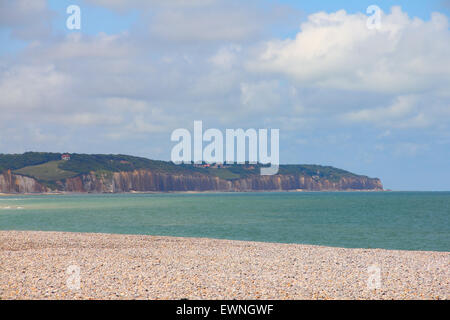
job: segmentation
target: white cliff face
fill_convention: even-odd
[[[380,180],[364,177],[347,177],[334,181],[306,176],[292,175],[256,176],[241,179],[229,180],[221,179],[217,177],[204,175],[186,175],[159,173],[147,170],[137,170],[128,172],[116,172],[112,174],[99,174],[93,173],[79,176],[67,179],[62,185],[64,191],[73,192],[108,192],[153,191],[157,192],[172,191],[269,191],[297,190],[297,189],[318,191],[323,190],[382,190],[383,188]]]
[[[380,180],[361,176],[349,177],[344,177],[336,181],[331,181],[324,178],[317,178],[308,176],[294,175],[258,176],[232,180],[225,180],[214,176],[202,175],[184,175],[153,172],[149,170],[136,170],[127,172],[103,173],[92,172],[56,182],[59,191],[76,192],[117,193],[135,191],[152,191],[156,192],[175,191],[259,191],[308,190],[315,191],[328,190],[332,191],[347,190],[384,190]],[[34,179],[24,176],[12,174],[8,171],[0,175],[0,192],[7,193],[35,193],[48,192],[52,190]]]
[[[0,175],[0,192],[5,193],[40,193],[50,191],[48,188],[38,182],[34,179],[26,176],[12,174],[10,170]]]

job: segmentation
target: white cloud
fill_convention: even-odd
[[[237,45],[230,45],[220,48],[216,54],[209,59],[209,60],[215,67],[229,69],[238,62],[239,54],[242,50],[241,46]]]
[[[46,0],[2,0],[0,3],[0,27],[10,28],[12,31],[12,36],[25,40],[34,40],[48,36],[51,32],[51,21],[52,13],[48,8]]]
[[[413,96],[400,96],[389,106],[385,107],[381,107],[370,109],[364,109],[348,113],[343,115],[344,120],[348,120],[354,122],[365,122],[372,123],[384,126],[391,126],[393,122],[398,121],[410,116],[415,110],[417,98]]]
[[[219,0],[84,0],[84,2],[95,5],[105,7],[123,12],[132,9],[148,9],[156,7],[154,6],[173,7],[178,7],[182,6],[187,7],[194,7],[205,6],[213,4],[219,2]]]
[[[255,35],[262,30],[262,26],[259,22],[264,18],[260,12],[253,12],[254,17],[249,17],[249,10],[242,10],[242,6],[225,5],[221,7],[192,8],[188,7],[174,8],[158,10],[151,16],[149,26],[150,35],[162,41],[175,42],[179,44],[185,42],[195,42],[197,43],[207,41],[211,42],[230,41],[241,41],[249,38]]]
[[[245,82],[241,83],[240,87],[241,91],[241,103],[245,110],[253,113],[258,112],[262,112],[271,113],[275,110],[277,110],[284,99],[281,95],[286,92],[280,89],[280,85],[277,81],[273,80],[274,81],[264,81],[247,83]]]
[[[45,64],[41,65],[22,65],[14,66],[0,73],[0,109],[3,113],[12,112],[28,112],[31,110],[37,110],[42,112],[45,110],[55,110],[60,102],[64,100],[64,94],[67,90],[70,84],[70,78],[56,69],[54,65],[50,64]]]
[[[393,152],[396,157],[402,157],[406,156],[411,157],[416,156],[425,151],[428,149],[428,146],[423,144],[416,143],[410,142],[405,142],[403,143],[398,143],[395,147]]]
[[[112,111],[120,111],[143,112],[149,109],[149,105],[147,101],[143,100],[126,98],[124,97],[109,97],[97,102],[104,105]]]
[[[405,94],[441,90],[448,92],[450,85],[450,35],[446,16],[438,13],[433,14],[430,21],[426,22],[417,18],[411,19],[398,7],[393,7],[391,13],[382,15],[381,30],[369,30],[366,26],[367,16],[361,13],[355,14],[348,14],[343,10],[333,13],[320,12],[309,16],[307,21],[301,25],[301,30],[294,39],[268,41],[255,60],[249,61],[248,66],[250,70],[272,74],[284,75],[294,80],[298,85],[356,91],[368,91],[392,94]]]
[[[138,11],[141,17],[140,21],[137,27],[143,36],[147,36],[149,42],[179,47],[185,45],[204,45],[209,42],[220,43],[224,41],[232,42],[247,41],[255,41],[274,24],[278,26],[292,24],[292,17],[299,17],[299,12],[291,7],[287,7],[279,3],[272,3],[268,2],[261,6],[261,2],[257,0],[242,1],[238,0],[168,0],[164,1],[154,0],[133,0],[129,1],[115,0],[85,0],[86,3],[100,6],[123,13],[130,11]]]
[[[82,113],[68,114],[64,116],[54,118],[57,122],[70,125],[83,126],[90,126],[101,125],[103,126],[120,124],[124,119],[119,115],[113,115],[93,113],[84,112]]]
[[[63,40],[58,42],[51,46],[45,43],[34,47],[31,49],[36,52],[44,51],[43,54],[45,54],[47,59],[54,60],[85,59],[102,58],[102,59],[124,57],[130,58],[136,54],[137,49],[130,43],[126,33],[111,35],[100,33],[94,36],[87,36],[80,33],[70,33]]]

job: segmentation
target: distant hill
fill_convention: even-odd
[[[47,192],[51,191],[84,192],[173,191],[242,191],[277,190],[382,190],[381,182],[377,179],[359,175],[340,169],[328,166],[312,165],[281,165],[278,174],[273,176],[260,176],[260,164],[206,165],[196,165],[188,164],[176,165],[171,162],[154,160],[126,155],[82,154],[70,154],[70,160],[62,160],[62,153],[27,152],[23,154],[0,154],[0,192]]]

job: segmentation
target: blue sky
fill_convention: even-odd
[[[172,145],[169,134],[178,127],[192,129],[194,120],[203,120],[204,126],[216,128],[280,128],[280,159],[282,163],[312,163],[335,166],[357,173],[381,178],[386,188],[397,190],[450,190],[450,69],[450,39],[448,25],[450,1],[441,0],[423,1],[259,1],[211,0],[173,1],[37,0],[32,2],[0,0],[0,107],[3,116],[0,120],[0,152],[44,151],[98,153],[124,153],[168,161]],[[66,8],[74,3],[81,7],[81,30],[68,30]],[[382,10],[380,29],[368,30],[366,7],[377,4]]]

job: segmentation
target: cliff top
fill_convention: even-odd
[[[149,159],[127,155],[85,154],[70,154],[70,160],[62,160],[63,153],[27,152],[23,154],[0,154],[0,173],[9,170],[16,174],[33,177],[40,181],[56,181],[91,172],[101,172],[106,173],[110,172],[131,171],[145,169],[161,173],[187,175],[201,175],[216,176],[223,179],[231,180],[260,175],[260,169],[262,165],[258,164],[209,165],[196,165],[188,164],[176,165],[172,162]],[[333,182],[345,177],[364,177],[347,171],[329,166],[311,165],[281,165],[278,174],[283,175],[300,175],[313,177],[318,179],[323,178]]]

